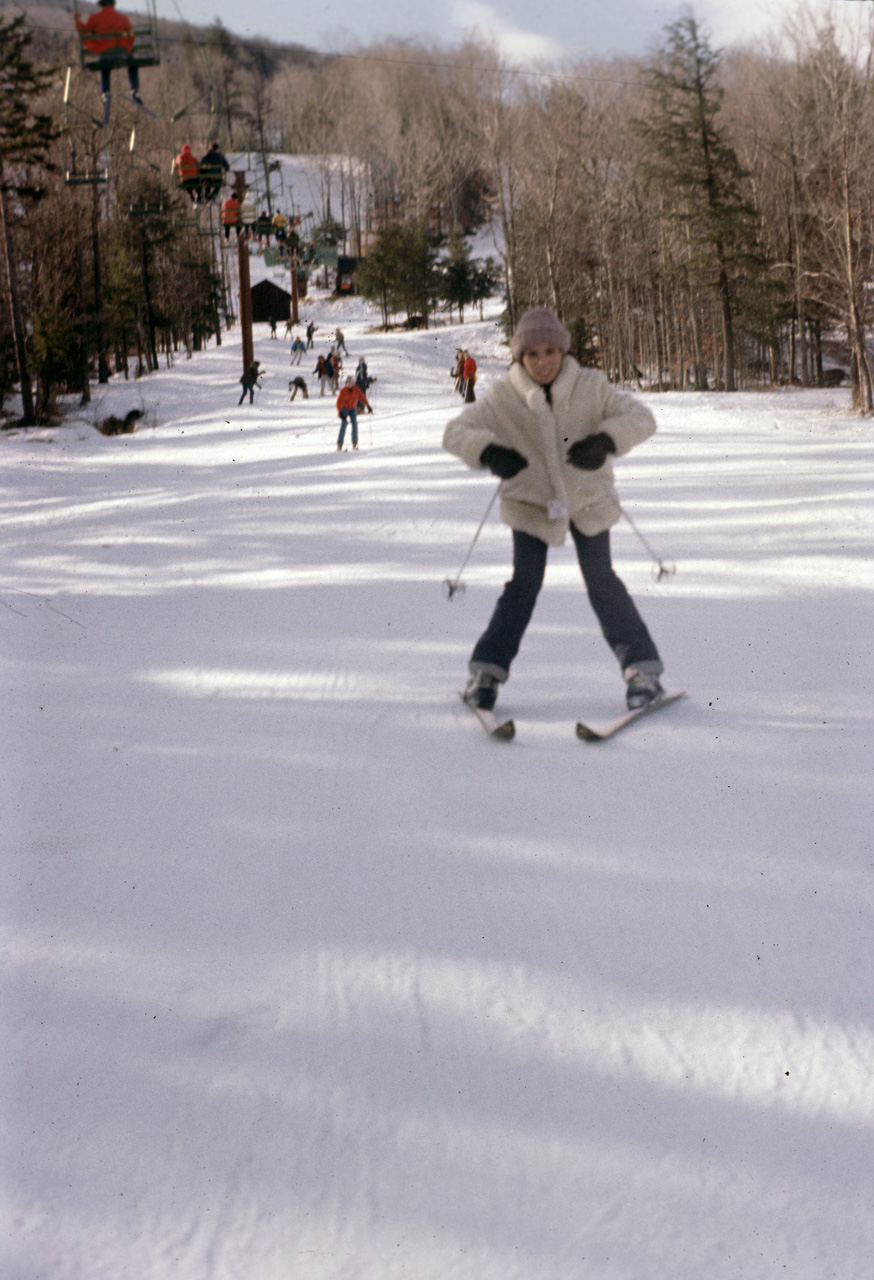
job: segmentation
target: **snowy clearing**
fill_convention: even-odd
[[[335,453],[336,416],[303,364],[314,398],[288,404],[289,343],[256,328],[256,354],[268,371],[254,406],[239,407],[240,336],[136,384],[117,382],[65,427],[4,434],[2,611],[4,690],[5,1219],[0,1271],[9,1280],[657,1280],[864,1278],[874,1262],[871,777],[872,436],[843,391],[649,397],[660,432],[616,467],[625,506],[677,575],[656,585],[645,553],[626,524],[614,531],[614,558],[656,638],[682,702],[599,747],[575,740],[576,718],[608,719],[622,707],[622,684],[586,601],[570,546],[553,551],[539,608],[498,707],[518,722],[513,745],[490,743],[457,698],[470,651],[508,571],[509,532],[491,519],[451,604],[442,583],[456,573],[495,485],[441,452],[455,346],[471,345],[485,384],[508,360],[494,319],[415,333],[372,333],[378,318],[361,303],[314,299],[301,310],[319,323],[316,352],[336,323],[378,378],[359,453]],[[148,416],[136,435],[105,439],[88,421],[137,406]]]

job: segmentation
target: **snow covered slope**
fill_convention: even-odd
[[[458,407],[448,374],[456,345],[471,345],[486,382],[507,364],[495,321],[412,334],[380,334],[363,304],[310,303],[321,341],[339,323],[378,379],[359,454],[336,452],[332,401],[287,402],[288,342],[255,335],[267,376],[253,406],[239,408],[240,336],[140,383],[112,386],[90,417],[143,405],[148,425],[130,437],[103,438],[83,419],[61,428],[2,436],[3,796],[5,1015],[3,1276],[15,1280],[752,1280],[858,1280],[871,1270],[874,1112],[871,923],[871,501],[874,458],[869,425],[849,415],[846,392],[649,397],[661,430],[617,467],[627,509],[678,574],[658,586],[630,529],[616,528],[614,555],[665,656],[671,685],[689,690],[686,700],[601,748],[576,741],[574,719],[607,717],[621,706],[622,686],[584,596],[569,547],[552,552],[542,599],[500,706],[518,720],[515,744],[490,743],[457,699],[470,649],[508,572],[509,533],[491,521],[452,604],[441,584],[457,570],[494,486],[440,451],[443,424]]]

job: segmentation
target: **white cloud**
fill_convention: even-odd
[[[851,32],[863,31],[870,17],[870,3],[860,3],[855,0],[702,0],[692,7],[711,36],[715,45],[723,47],[756,39],[767,34],[779,34],[795,27],[805,28],[811,18],[819,23],[830,17],[846,38],[851,39]]]
[[[492,5],[475,0],[450,0],[450,11],[455,25],[462,31],[473,31],[494,43],[503,57],[512,62],[556,61],[568,52],[567,48],[551,37],[524,30],[506,19]]]

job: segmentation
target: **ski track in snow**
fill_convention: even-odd
[[[507,366],[496,314],[423,333],[378,333],[372,309],[318,294],[301,309],[319,323],[317,352],[336,323],[378,379],[358,454],[336,454],[332,401],[287,402],[288,344],[256,326],[256,354],[268,371],[254,406],[239,407],[240,334],[137,383],[114,382],[61,427],[3,434],[1,626],[4,680],[5,1209],[0,1274],[14,1280],[673,1280],[862,1279],[874,1259],[870,617],[874,445],[843,391],[646,396],[660,423],[653,440],[617,465],[623,503],[678,574],[658,585],[631,530],[616,526],[614,557],[653,630],[684,702],[599,748],[575,741],[574,719],[614,715],[623,691],[584,597],[569,548],[552,552],[543,597],[499,706],[518,721],[515,744],[491,744],[457,701],[469,651],[507,574],[509,535],[495,519],[486,526],[453,602],[445,595],[493,489],[439,449],[444,423],[460,407],[448,376],[456,345],[472,347],[485,385]],[[128,437],[102,438],[90,421],[143,406],[147,425]]]

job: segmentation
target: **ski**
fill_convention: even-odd
[[[576,723],[576,734],[579,739],[589,742],[597,742],[609,739],[634,722],[659,710],[685,696],[685,691],[665,693],[642,707],[628,712],[607,724],[598,727],[590,726],[582,722]]]
[[[149,109],[143,102],[129,94],[113,94],[112,92],[102,95],[104,111],[103,128],[108,127],[111,118],[112,100],[117,97],[121,101],[128,103],[142,112],[153,120],[160,120],[164,118]]]
[[[488,735],[497,741],[511,741],[515,734],[515,725],[512,719],[499,721],[493,711],[481,709],[473,706],[465,699],[464,694],[460,693],[461,700],[475,715]]]
[[[153,111],[145,105],[139,97],[135,97],[131,94],[126,94],[125,100],[152,119],[158,121],[162,120],[163,116]]]

